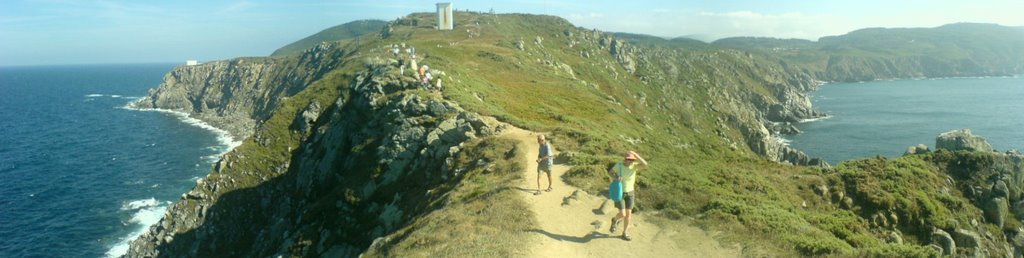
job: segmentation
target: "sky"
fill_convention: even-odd
[[[313,0],[279,1],[244,0],[226,1],[184,0],[144,0],[128,1],[94,0],[6,0],[0,3],[0,66],[72,64],[183,62],[188,59],[215,60],[247,56],[266,56],[278,48],[332,26],[360,19],[390,20],[414,12],[434,12],[438,1],[386,0],[317,1]],[[995,23],[1008,26],[1024,26],[1024,0],[965,1],[931,0],[796,1],[784,0],[688,1],[579,1],[512,0],[508,1],[451,1],[455,9],[486,12],[546,14],[560,16],[578,26],[612,32],[632,32],[670,38],[684,36],[708,41],[725,37],[750,36],[811,39],[840,34],[867,27],[934,27],[957,22]]]

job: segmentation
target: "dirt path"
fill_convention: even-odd
[[[578,188],[568,186],[560,178],[568,170],[568,166],[555,164],[553,168],[553,191],[534,195],[537,189],[536,178],[538,147],[536,140],[536,133],[509,126],[502,134],[519,140],[521,145],[527,152],[527,168],[523,173],[524,179],[520,186],[521,196],[527,200],[539,223],[534,236],[539,244],[533,247],[531,257],[553,257],[558,258],[581,257],[740,257],[740,247],[724,248],[703,230],[677,222],[668,222],[672,226],[661,226],[650,223],[643,214],[635,214],[629,230],[633,241],[626,241],[619,238],[621,231],[615,234],[609,234],[610,219],[617,211],[611,202],[605,203],[607,198],[590,195],[580,190],[577,200],[571,201],[569,205],[563,206],[564,199],[572,195]],[[548,183],[546,178],[541,179],[542,188],[546,188]],[[609,206],[601,209],[603,204]]]

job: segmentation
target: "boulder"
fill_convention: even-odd
[[[908,147],[904,154],[904,156],[909,155],[920,154],[924,154],[929,152],[930,151],[927,145],[923,144],[919,144],[917,145]]]
[[[983,211],[985,215],[987,220],[993,224],[998,226],[1003,227],[1005,219],[1009,212],[1009,208],[1006,199],[1003,197],[995,197],[988,200],[983,206]]]
[[[982,239],[977,233],[964,229],[957,229],[952,234],[953,238],[961,247],[968,248],[976,248],[982,246]]]
[[[931,242],[942,248],[942,255],[953,255],[956,250],[956,244],[954,240],[950,234],[940,229],[935,228],[931,234]]]
[[[936,139],[936,149],[944,149],[952,151],[964,150],[971,151],[984,151],[989,152],[993,151],[992,146],[982,137],[973,135],[969,129],[961,129],[947,132],[940,134]]]
[[[561,206],[565,207],[574,204],[574,203],[579,201],[581,193],[581,191],[579,190],[575,190],[571,195],[564,197]]]
[[[886,242],[891,243],[900,244],[900,245],[904,243],[903,239],[901,235],[898,231],[891,231],[886,238]]]
[[[308,104],[305,110],[298,115],[293,123],[297,129],[304,133],[309,131],[316,121],[322,111],[321,104],[317,101],[313,101]]]
[[[992,187],[992,192],[995,196],[1002,197],[1008,197],[1009,195],[1009,189],[1007,185],[1003,180],[998,180]]]
[[[617,210],[614,206],[614,204],[611,200],[607,199],[605,199],[599,207],[591,211],[595,214],[598,215],[606,215],[613,214],[617,212]]]

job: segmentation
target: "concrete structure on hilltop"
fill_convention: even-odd
[[[197,65],[200,63],[196,60],[187,60],[186,62],[186,66],[192,66]]]
[[[452,3],[437,3],[437,13],[438,17],[437,28],[439,30],[453,30],[454,24]]]

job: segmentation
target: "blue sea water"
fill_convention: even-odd
[[[973,134],[982,136],[998,150],[1003,151],[1011,149],[1024,150],[1024,76],[1008,77],[926,79],[826,84],[811,96],[815,109],[826,112],[830,117],[819,121],[809,122],[797,125],[804,133],[788,137],[791,145],[813,157],[821,157],[833,165],[844,160],[871,157],[878,155],[897,157],[902,155],[908,146],[924,143],[934,150],[935,138],[942,133],[953,129],[970,128]]]
[[[180,114],[127,109],[125,105],[145,95],[148,89],[158,85],[173,64],[132,64],[128,65],[103,65],[0,67],[0,257],[97,257],[117,255],[126,251],[128,242],[162,217],[167,205],[193,187],[198,178],[206,175],[218,155],[237,145],[224,133]]]

